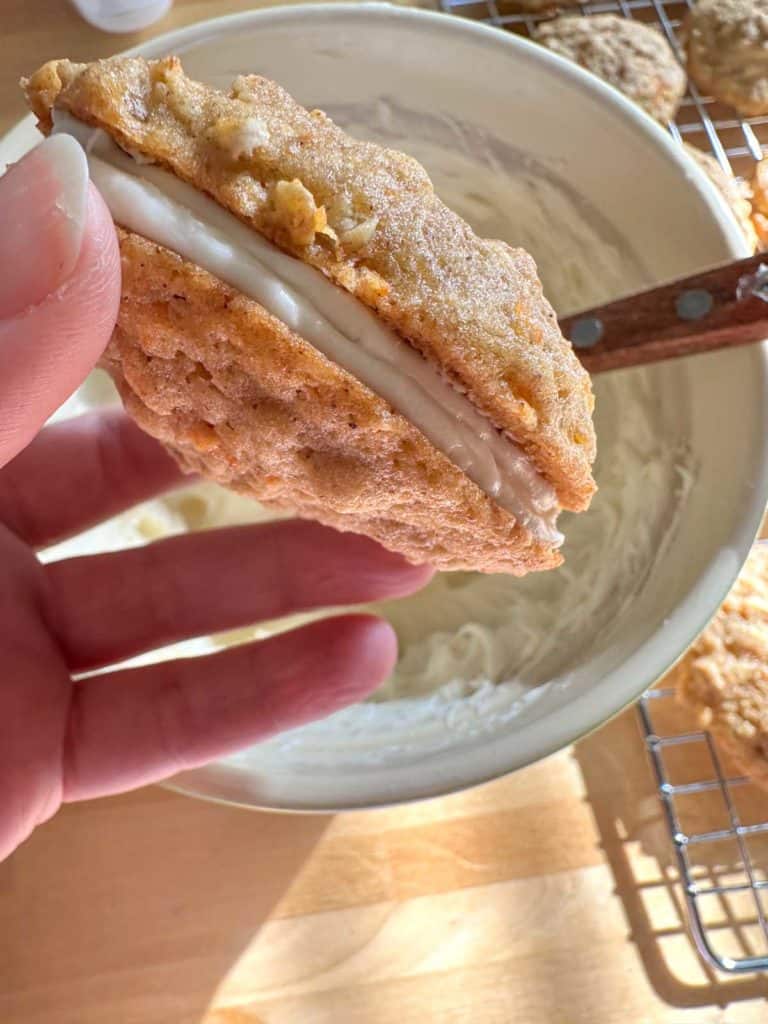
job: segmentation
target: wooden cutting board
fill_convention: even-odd
[[[629,711],[577,746],[503,780],[460,795],[393,810],[319,817],[261,814],[197,802],[156,788],[66,808],[0,867],[0,1023],[5,1024],[563,1024],[750,1024],[768,1019],[766,977],[717,978],[701,966],[684,929],[671,856],[633,710]],[[140,37],[109,37],[86,27],[62,0],[1,0],[0,5],[0,132],[25,112],[15,86],[18,77],[54,55],[90,60],[136,43]],[[206,17],[250,8],[250,2],[178,0],[158,32]],[[722,918],[738,946],[738,908],[725,908]]]
[[[685,930],[667,837],[632,710],[574,748],[507,778],[464,794],[397,809],[322,817],[261,814],[207,804],[151,788],[130,795],[68,807],[0,867],[0,1020],[5,1024],[421,1024],[427,1021],[493,1024],[755,1024],[766,1021],[766,977],[716,978],[701,966]]]

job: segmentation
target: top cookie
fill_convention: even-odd
[[[746,117],[768,113],[768,0],[699,0],[687,17],[684,31],[687,53],[688,73],[699,88],[728,104]]]
[[[620,91],[635,102],[657,121],[666,122],[674,118],[686,88],[686,77],[670,46],[657,30],[644,24],[610,14],[585,17],[563,16],[541,26],[536,33],[536,40],[553,51],[577,63]]]
[[[497,428],[509,432],[555,489],[562,508],[577,511],[587,507],[595,487],[591,472],[595,443],[591,415],[594,402],[589,378],[559,330],[555,314],[544,297],[532,257],[499,241],[478,239],[467,224],[439,200],[424,169],[407,155],[349,137],[320,111],[306,111],[276,84],[258,76],[239,77],[227,95],[186,77],[178,59],[113,58],[83,65],[64,60],[49,62],[24,83],[30,103],[45,131],[50,127],[52,105],[108,133],[128,152],[143,154],[208,195],[288,253],[315,267],[374,311],[458,387]],[[287,220],[275,214],[293,198],[281,183],[294,183],[304,206]],[[257,145],[241,138],[254,123],[261,132]],[[374,224],[370,237],[356,238],[353,231]],[[327,244],[325,229],[330,228],[340,244]]]
[[[590,469],[595,447],[590,382],[546,301],[530,255],[498,241],[482,240],[438,199],[423,168],[408,156],[351,138],[319,111],[307,111],[275,84],[257,76],[240,76],[227,94],[188,79],[177,59],[114,58],[86,66],[53,60],[23,84],[43,131],[68,129],[83,139],[120,231],[123,285],[119,322],[105,358],[130,413],[186,466],[274,506],[369,536],[410,558],[437,566],[519,574],[560,564],[559,536],[550,525],[557,508],[583,509],[595,488]],[[162,218],[145,210],[143,218],[112,188],[109,166],[138,188],[144,182],[198,211],[201,191],[211,199],[200,214],[247,252],[257,240],[267,278],[277,262],[276,289],[258,289],[184,238],[162,233]],[[457,441],[453,424],[469,425]]]

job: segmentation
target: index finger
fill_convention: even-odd
[[[25,216],[40,198],[34,183],[49,184],[43,172],[47,164],[53,165],[52,177],[77,175],[79,168],[68,166],[81,160],[87,190],[82,242],[75,265],[63,284],[53,274],[45,283],[44,296],[33,296],[32,304],[17,311],[12,308],[0,310],[0,465],[4,465],[29,443],[46,420],[79,385],[99,359],[108,342],[116,320],[120,296],[120,258],[114,226],[103,200],[87,181],[87,168],[82,153],[61,142],[65,136],[49,139],[0,180],[0,222],[5,227],[10,216]],[[50,217],[21,233],[27,247],[47,252],[57,221]],[[8,184],[10,177],[14,190],[20,177],[31,186],[20,198]],[[34,273],[35,264],[18,256],[18,262]],[[40,257],[38,265],[41,278],[49,262]],[[0,266],[4,254],[0,244]]]

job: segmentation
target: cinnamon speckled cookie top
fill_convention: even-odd
[[[686,88],[686,77],[669,44],[655,28],[613,14],[604,14],[585,17],[563,16],[540,26],[535,38],[554,52],[577,63],[619,90],[639,105],[656,120],[666,122],[674,117]]]
[[[737,221],[748,244],[755,251],[758,247],[758,239],[756,229],[752,219],[751,189],[749,185],[737,179],[723,168],[714,156],[684,142],[684,149],[704,171],[712,182],[724,197]]]
[[[768,0],[699,0],[687,16],[684,33],[686,41],[689,74],[701,90],[729,104],[745,116],[756,116],[768,112]]]
[[[715,732],[742,767],[768,783],[768,544],[756,544],[736,583],[713,620],[672,673],[680,699],[695,710],[701,726]]]
[[[206,192],[284,250],[314,266],[366,304],[470,396],[479,409],[526,450],[543,476],[554,486],[563,508],[584,509],[594,489],[591,467],[595,451],[590,381],[558,328],[554,313],[542,293],[533,260],[524,251],[476,237],[469,226],[439,201],[423,168],[406,155],[350,138],[319,111],[309,112],[296,103],[276,84],[256,76],[240,77],[227,95],[186,78],[178,60],[147,61],[137,58],[115,58],[84,66],[55,60],[37,71],[26,84],[27,96],[44,129],[49,127],[53,104],[86,122],[104,128],[122,147],[154,160]]]

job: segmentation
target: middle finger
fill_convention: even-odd
[[[358,603],[405,595],[422,587],[432,575],[428,568],[414,566],[370,540],[354,534],[343,534],[318,524],[299,520],[217,530],[167,539],[139,548],[54,562],[44,567],[49,583],[50,618],[70,669],[76,672],[107,665],[177,641],[319,607]]]

